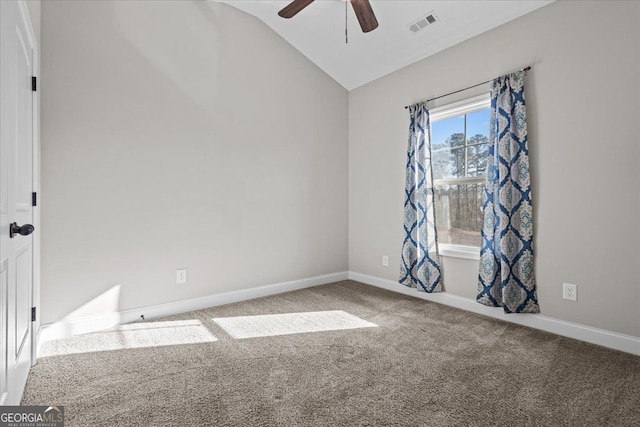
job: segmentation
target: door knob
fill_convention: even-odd
[[[17,234],[19,234],[23,236],[27,236],[31,234],[35,229],[33,225],[29,224],[25,224],[19,227],[15,221],[14,223],[10,224],[10,238],[12,238]]]

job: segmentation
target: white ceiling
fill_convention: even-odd
[[[553,0],[444,0],[437,1],[425,0],[370,0],[380,25],[376,30],[366,34],[362,33],[352,8],[348,7],[348,21],[349,43],[345,44],[345,4],[343,0],[317,0],[291,19],[283,19],[276,13],[290,2],[286,0],[218,0],[259,18],[348,90],[353,89],[525,14],[552,2]],[[407,25],[433,10],[441,20],[416,33],[411,33]]]

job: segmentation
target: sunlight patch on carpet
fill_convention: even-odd
[[[43,343],[39,356],[43,357],[94,352],[151,347],[167,346],[213,342],[219,340],[198,320],[182,320],[176,321],[146,322],[123,325],[113,329],[99,332],[80,335]]]
[[[341,310],[333,311],[306,312],[233,317],[217,318],[211,319],[233,338],[240,339],[305,333],[377,327],[377,325],[350,314]]]

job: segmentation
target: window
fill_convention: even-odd
[[[444,255],[475,259],[479,259],[479,249],[481,242],[480,230],[483,222],[482,209],[482,199],[487,171],[489,142],[490,99],[488,94],[432,110],[431,115],[432,163],[435,193],[436,223],[440,252]]]

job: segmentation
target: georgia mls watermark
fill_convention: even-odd
[[[0,427],[64,427],[64,406],[0,406]]]

